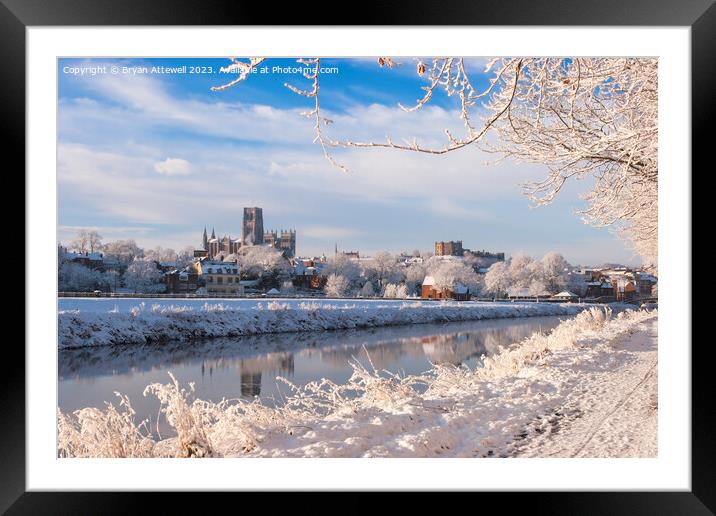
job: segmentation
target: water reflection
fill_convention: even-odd
[[[499,347],[514,344],[536,332],[549,330],[559,323],[561,317],[546,317],[514,320],[498,320],[388,327],[375,329],[263,335],[231,339],[219,339],[203,342],[173,342],[162,345],[142,346],[134,345],[67,350],[59,352],[59,406],[65,412],[88,406],[103,406],[103,402],[114,400],[114,390],[129,395],[139,419],[156,419],[158,403],[154,398],[143,398],[142,393],[148,383],[170,381],[167,372],[171,371],[183,385],[189,382],[195,382],[197,397],[216,401],[225,398],[261,396],[267,403],[279,403],[287,391],[285,385],[275,380],[281,375],[299,386],[324,377],[338,383],[345,382],[351,375],[350,361],[355,359],[366,365],[372,363],[375,368],[408,374],[417,374],[429,370],[431,363],[480,366],[480,356],[493,354]]]

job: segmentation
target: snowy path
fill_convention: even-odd
[[[613,371],[601,371],[585,374],[560,408],[550,417],[535,421],[528,428],[528,436],[515,450],[514,456],[527,457],[657,457],[658,389],[657,327],[658,318],[648,321],[644,330],[635,332],[626,341],[614,344],[617,360],[624,364]]]

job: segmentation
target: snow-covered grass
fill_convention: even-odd
[[[328,303],[309,302],[291,303],[281,300],[266,303],[240,304],[209,302],[185,304],[153,303],[149,307],[144,301],[126,309],[101,312],[72,308],[59,310],[59,349],[91,346],[152,343],[271,333],[334,330],[423,323],[446,322],[518,317],[564,315],[575,315],[593,305],[582,304],[471,302],[393,302],[373,301]]]
[[[465,367],[437,366],[424,374],[403,377],[374,369],[371,364],[353,363],[353,376],[343,386],[324,379],[295,388],[282,406],[273,407],[238,399],[215,402],[196,400],[173,379],[169,384],[151,384],[144,392],[160,399],[163,414],[176,432],[176,436],[155,440],[141,422],[135,424],[129,400],[120,396],[120,408],[109,405],[104,411],[89,407],[70,414],[58,413],[60,457],[215,457],[238,456],[282,457],[436,457],[445,456],[478,457],[514,455],[539,419],[554,414],[586,379],[600,373],[599,386],[611,385],[608,375],[617,375],[636,358],[624,344],[634,335],[656,327],[657,312],[626,311],[614,316],[608,308],[591,308],[557,326],[548,334],[537,334],[484,360],[484,367],[471,370]],[[629,382],[615,383],[626,392]]]

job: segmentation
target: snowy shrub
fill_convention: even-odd
[[[268,310],[273,311],[286,311],[290,309],[290,307],[289,303],[283,303],[276,301],[272,301],[274,302],[269,302],[267,305]]]
[[[388,298],[395,298],[395,294],[396,286],[393,284],[387,284],[384,289],[383,292],[383,296],[381,297]]]
[[[153,304],[151,309],[152,313],[160,314],[164,314],[181,313],[193,311],[192,307],[188,305],[163,305],[157,303]]]
[[[145,396],[150,393],[155,395],[162,404],[161,411],[165,416],[168,422],[177,432],[179,443],[180,457],[210,457],[213,452],[212,447],[205,430],[201,403],[189,405],[187,401],[187,393],[184,389],[180,389],[178,382],[170,372],[172,383],[164,385],[157,383],[148,385],[144,392]],[[194,392],[194,383],[189,383],[190,391]]]
[[[332,274],[328,277],[324,290],[327,296],[334,297],[343,297],[347,294],[349,287],[349,282],[347,278],[342,275]]]
[[[222,303],[211,303],[205,302],[202,307],[202,310],[206,312],[221,312],[231,310],[230,306],[226,305]]]
[[[402,284],[388,284],[385,288],[383,294],[383,298],[403,298],[407,297],[407,289],[406,285]]]
[[[125,396],[115,393],[120,399],[119,410],[108,402],[104,411],[94,408],[85,408],[73,412],[73,418],[58,411],[58,453],[60,457],[90,457],[113,458],[138,457],[152,457],[155,442],[151,439],[146,420],[136,424],[134,420],[135,412],[132,408],[129,399]]]
[[[139,314],[143,312],[145,307],[145,303],[141,302],[138,306],[133,306],[135,307],[130,308],[130,314],[136,318]]]

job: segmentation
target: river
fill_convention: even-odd
[[[129,396],[138,421],[147,419],[155,432],[159,402],[154,396],[143,397],[144,387],[153,382],[168,383],[170,371],[185,388],[189,382],[195,382],[195,397],[219,402],[222,398],[260,398],[266,404],[279,404],[289,388],[275,378],[280,375],[298,386],[324,377],[340,384],[346,382],[353,372],[349,362],[354,359],[369,367],[404,374],[418,374],[430,369],[432,363],[463,365],[480,368],[482,355],[489,356],[501,346],[515,345],[535,332],[547,332],[567,316],[510,319],[501,319],[435,324],[420,324],[356,330],[271,334],[196,342],[171,342],[160,345],[129,345],[63,350],[58,353],[59,381],[58,406],[65,413],[86,407],[104,407],[104,401],[118,402],[115,391]],[[165,437],[169,429],[161,417],[158,431]]]

